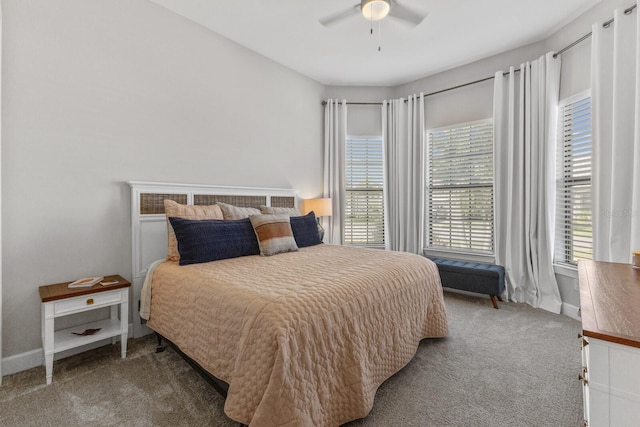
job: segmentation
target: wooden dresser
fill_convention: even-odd
[[[583,366],[580,378],[583,385],[584,413],[585,425],[592,427],[609,426],[619,427],[640,425],[640,270],[634,270],[630,264],[625,264],[589,261],[580,261],[578,266],[580,293],[580,306],[582,322],[582,356]]]

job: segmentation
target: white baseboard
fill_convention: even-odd
[[[2,364],[3,376],[9,375],[39,366],[44,365],[43,350],[44,349],[40,348],[8,357],[2,359]]]
[[[4,376],[13,374],[36,367],[44,365],[44,353],[42,348],[40,348],[7,357],[2,359],[2,375]],[[112,338],[107,339],[65,351],[55,354],[54,360],[61,359],[109,344]],[[133,337],[133,325],[129,323],[128,330],[128,337]],[[118,342],[120,337],[115,337]],[[54,367],[54,376],[55,374],[55,365]]]
[[[561,314],[565,315],[575,320],[576,320],[580,321],[581,319],[579,312],[579,307],[566,303],[563,302],[562,305],[561,310]]]

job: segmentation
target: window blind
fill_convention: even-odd
[[[344,232],[344,243],[348,245],[384,247],[384,219],[383,170],[383,149],[382,138],[365,138],[347,137],[345,151],[345,209]]]
[[[557,165],[556,239],[555,262],[559,264],[577,265],[578,259],[592,259],[592,253],[591,174],[592,152],[592,132],[591,99],[589,95],[576,100],[567,102],[559,107],[559,131]]]
[[[491,119],[434,130],[428,131],[426,205],[425,241],[428,247],[465,252],[492,253],[494,246],[493,153],[493,127]]]

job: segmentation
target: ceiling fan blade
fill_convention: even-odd
[[[416,11],[408,7],[401,4],[394,0],[391,0],[391,6],[389,14],[390,16],[407,21],[417,26],[425,19],[428,14]]]
[[[327,16],[319,20],[319,21],[323,26],[328,27],[332,26],[336,24],[350,16],[356,14],[360,12],[360,3],[336,13]]]

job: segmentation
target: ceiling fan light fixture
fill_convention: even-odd
[[[388,0],[361,0],[361,7],[362,13],[367,19],[375,21],[380,20],[387,16],[390,9],[390,5]]]

